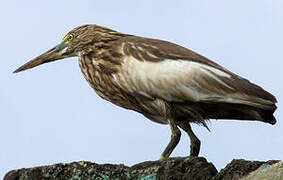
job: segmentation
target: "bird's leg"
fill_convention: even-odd
[[[189,136],[191,141],[190,150],[190,156],[198,156],[200,149],[201,142],[200,141],[197,137],[192,130],[192,129],[189,122],[185,121],[178,121],[178,126],[179,126],[185,131],[186,131]]]
[[[171,131],[171,139],[165,150],[163,152],[160,158],[160,160],[169,158],[170,155],[179,142],[181,136],[181,132],[178,128],[173,119],[168,119],[168,124],[170,125]]]

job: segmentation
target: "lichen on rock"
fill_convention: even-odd
[[[193,180],[231,180],[249,177],[249,180],[260,177],[257,175],[264,171],[272,171],[272,164],[276,164],[277,169],[281,170],[281,175],[278,171],[279,177],[282,177],[283,165],[282,161],[278,164],[279,161],[269,161],[265,162],[240,160],[234,160],[218,173],[217,170],[212,163],[208,162],[204,157],[176,157],[163,160],[143,162],[129,167],[122,164],[118,165],[108,164],[98,164],[84,161],[68,163],[61,163],[48,166],[43,166],[25,169],[13,170],[9,172],[5,175],[4,180],[121,180],[133,179],[136,180],[184,180],[188,179]]]

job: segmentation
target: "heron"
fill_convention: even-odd
[[[181,135],[180,128],[184,130],[188,135],[190,139],[190,156],[199,156],[201,142],[191,128],[191,123],[196,123],[208,128],[206,124],[207,120],[214,119],[253,120],[271,124],[276,124],[276,119],[273,114],[275,112],[277,100],[273,95],[265,90],[261,87],[234,73],[205,57],[191,50],[176,44],[167,41],[137,36],[116,31],[109,28],[93,24],[87,24],[75,28],[68,33],[58,45],[15,70],[14,73],[29,69],[42,64],[58,60],[77,56],[81,71],[89,84],[100,97],[118,106],[140,113],[150,120],[162,124],[169,124],[171,131],[171,139],[161,155],[160,159],[167,159],[179,142]]]

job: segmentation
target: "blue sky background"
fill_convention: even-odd
[[[158,159],[170,139],[170,127],[153,123],[138,113],[120,108],[99,98],[88,85],[81,73],[78,65],[77,58],[71,58],[44,65],[19,74],[11,74],[16,68],[59,43],[66,33],[77,26],[88,23],[103,25],[121,32],[171,41],[191,49],[205,56],[268,90],[276,96],[279,102],[277,111],[275,115],[278,121],[274,126],[258,122],[228,121],[218,121],[212,120],[209,124],[211,132],[200,126],[193,125],[193,129],[202,142],[200,156],[204,156],[220,170],[233,159],[238,158],[257,160],[283,159],[283,124],[281,103],[283,99],[283,69],[283,55],[282,51],[283,43],[283,0],[248,0],[228,1],[224,0],[172,1],[150,0],[128,1],[37,1],[33,0],[27,1],[3,1],[0,8],[1,27],[0,32],[1,37],[0,50],[0,154],[0,179],[8,170],[65,162],[84,160],[99,163],[111,163],[131,165],[144,161]],[[184,132],[181,141],[171,156],[188,156],[190,141]]]

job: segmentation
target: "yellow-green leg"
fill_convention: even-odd
[[[186,131],[189,136],[191,141],[190,150],[190,156],[198,156],[200,149],[201,142],[200,141],[197,137],[192,130],[192,129],[189,122],[187,121],[178,121],[178,126],[182,128],[185,132]]]
[[[181,132],[178,128],[173,119],[168,119],[168,124],[170,125],[171,131],[171,139],[165,150],[163,152],[160,158],[162,161],[162,159],[166,159],[169,158],[170,155],[179,142],[181,136]]]

